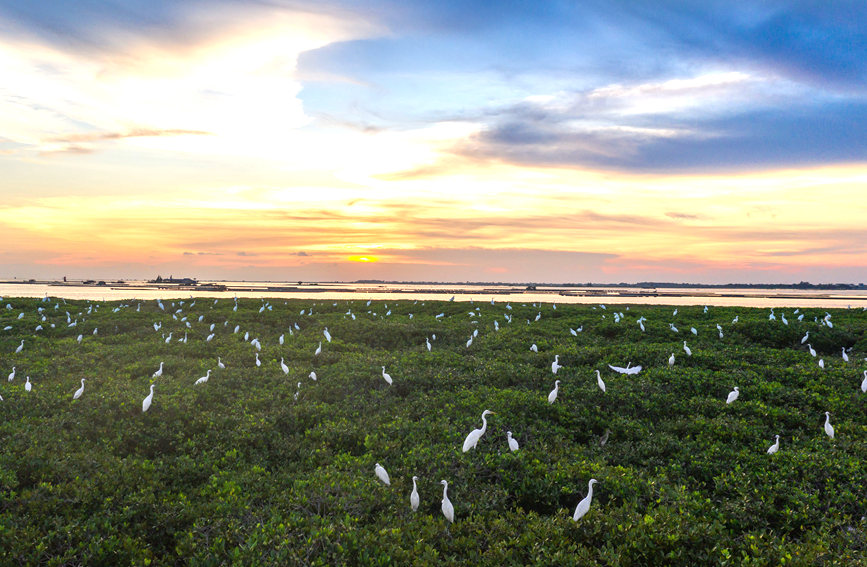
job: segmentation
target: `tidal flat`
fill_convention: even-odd
[[[109,302],[4,297],[0,307],[0,564],[53,565],[389,565],[459,563],[482,565],[859,565],[867,552],[867,313],[864,309],[778,308],[424,301],[211,298]],[[487,426],[473,449],[461,450],[467,434],[480,427],[485,409]],[[596,478],[589,510],[576,522],[572,516]],[[454,523],[443,517],[443,480],[447,481]],[[412,476],[417,476],[418,509],[411,508]],[[385,485],[376,464],[388,472]],[[519,444],[512,451],[506,432]],[[778,451],[768,453],[779,434]],[[556,400],[548,401],[558,379]]]

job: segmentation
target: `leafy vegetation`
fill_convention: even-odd
[[[41,565],[424,564],[458,561],[482,565],[859,565],[867,552],[867,396],[860,391],[867,340],[867,315],[861,310],[833,310],[827,326],[824,309],[778,310],[774,321],[766,309],[681,307],[649,306],[512,305],[484,303],[287,300],[211,300],[113,303],[4,298],[0,310],[0,357],[0,563]],[[477,448],[463,454],[461,444],[486,408],[495,412]],[[591,478],[598,479],[589,513],[576,523],[571,517]],[[447,479],[456,518],[450,525],[440,512],[441,479]],[[554,355],[559,355],[560,396],[549,405]],[[419,476],[420,508],[410,510],[412,475]],[[615,374],[607,366],[643,365],[636,375]],[[386,487],[373,472],[377,461],[387,469],[392,484]],[[156,383],[152,407],[142,414],[141,401]],[[837,433],[832,440],[823,431],[826,410]],[[505,432],[512,431],[521,449],[510,453]],[[741,390],[737,402],[724,402],[735,385]],[[800,342],[807,330],[816,358]],[[598,388],[594,370],[600,369],[607,391]],[[779,433],[779,453],[765,452]],[[382,379],[382,365],[394,380],[391,386]],[[84,377],[84,395],[72,400]],[[212,369],[208,383],[193,383]],[[152,379],[162,360],[165,373]],[[635,321],[646,316],[644,332]]]

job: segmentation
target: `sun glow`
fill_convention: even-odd
[[[353,255],[348,257],[349,262],[371,263],[376,262],[379,260],[376,256],[368,255],[360,256],[362,255]]]

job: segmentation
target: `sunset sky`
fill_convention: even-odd
[[[867,282],[867,3],[860,1],[690,1],[596,0],[552,2],[380,0],[376,1],[0,0],[0,278],[139,278],[171,275],[212,279],[349,281],[359,279],[533,282]]]

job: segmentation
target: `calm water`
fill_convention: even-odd
[[[462,284],[415,285],[395,284],[322,284],[297,286],[299,291],[269,291],[268,286],[294,286],[290,283],[262,282],[219,282],[231,287],[245,287],[250,291],[194,291],[163,289],[133,289],[69,285],[59,286],[40,284],[0,284],[0,297],[57,297],[106,301],[138,299],[171,299],[196,297],[295,298],[318,300],[447,300],[454,296],[455,301],[488,301],[520,303],[545,302],[545,303],[703,305],[717,306],[857,308],[867,307],[867,291],[836,291],[832,290],[810,291],[785,289],[756,290],[752,289],[726,289],[660,288],[653,290],[634,288],[567,288],[569,293],[592,293],[598,295],[558,295],[559,288],[539,288],[535,291],[524,291],[518,286],[474,286]],[[618,293],[656,291],[658,296],[623,296]]]

